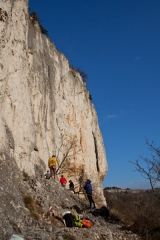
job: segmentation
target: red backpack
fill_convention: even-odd
[[[82,223],[85,227],[90,228],[93,224],[94,223],[90,220],[85,218],[82,220]]]

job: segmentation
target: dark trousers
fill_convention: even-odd
[[[95,209],[95,204],[92,197],[92,194],[87,194],[90,205],[90,209],[93,202],[93,204]]]

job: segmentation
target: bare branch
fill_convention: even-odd
[[[70,171],[69,170],[69,162],[70,158],[71,158],[81,151],[81,147],[78,147],[76,139],[76,137],[68,136],[61,135],[61,141],[60,148],[58,150],[58,156],[61,154],[59,153],[63,154],[62,160],[61,161],[59,165],[58,163],[57,174],[58,174],[66,172]]]
[[[147,138],[146,140],[146,143],[148,147],[148,149],[152,152],[151,155],[151,159],[145,158],[144,158],[140,156],[140,159],[136,160],[135,161],[135,162],[130,161],[131,163],[135,165],[135,167],[136,171],[140,172],[143,177],[149,180],[150,184],[151,187],[154,193],[159,200],[160,198],[160,197],[155,190],[156,185],[160,182],[160,147],[156,147],[155,143],[152,141],[150,144]],[[140,160],[146,164],[143,168],[140,162]]]

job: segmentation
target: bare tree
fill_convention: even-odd
[[[67,172],[69,172],[71,169],[72,168],[70,160],[75,157],[75,155],[79,153],[81,151],[81,147],[77,142],[76,136],[74,136],[74,137],[61,134],[61,142],[59,147],[56,147],[56,150],[57,154],[56,154],[58,166],[56,172],[57,174],[61,174]],[[59,158],[61,154],[63,156],[61,161],[60,162]]]
[[[76,166],[76,171],[74,170],[76,174],[75,174],[77,178],[77,184],[75,185],[76,191],[75,193],[81,194],[80,193],[84,194],[84,188],[83,190],[85,179],[84,165],[82,165],[77,167]]]
[[[147,158],[143,158],[141,155],[139,159],[134,162],[130,162],[135,165],[136,171],[140,172],[143,177],[149,180],[151,187],[155,195],[160,199],[160,196],[155,189],[160,181],[160,147],[156,147],[156,146],[153,140],[150,144],[147,138],[146,141],[146,143],[148,147],[148,148],[151,152],[151,159]],[[142,160],[145,165],[143,168],[142,163],[142,162],[139,161]]]

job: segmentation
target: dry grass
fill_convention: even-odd
[[[38,214],[43,214],[43,209],[39,206],[37,205],[34,199],[30,196],[24,196],[23,201],[24,199],[25,207],[28,208],[32,216],[37,220],[39,220],[40,215]]]
[[[43,208],[38,204],[40,203],[36,201],[30,196],[24,196],[23,200],[24,198],[25,207],[29,209],[30,212],[32,217],[36,220],[43,219],[43,222],[44,226],[49,226],[61,228],[64,227],[64,224],[62,220],[57,216],[55,217],[51,215],[49,216],[48,217],[46,212],[45,214]]]
[[[29,177],[29,176],[23,169],[23,181],[28,181]]]
[[[69,235],[63,235],[63,239],[66,240],[76,240],[76,238]]]
[[[150,240],[155,240],[160,239],[160,200],[158,200],[155,196],[152,191],[142,191],[138,193],[132,193],[131,191],[121,192],[109,193],[111,192],[104,191],[108,206],[111,212],[116,218],[120,218],[121,220],[124,224],[124,228],[131,230],[136,233],[142,235],[143,239]]]

